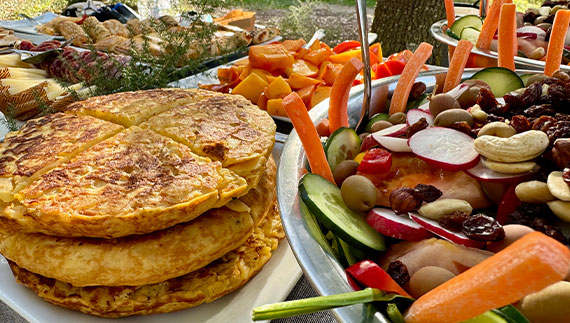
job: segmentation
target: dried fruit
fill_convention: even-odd
[[[407,267],[401,261],[398,260],[390,262],[388,267],[387,272],[394,280],[398,285],[403,286],[407,284],[410,280],[410,276]]]
[[[465,212],[461,211],[456,211],[452,213],[442,216],[439,221],[439,224],[443,227],[455,232],[461,232],[463,227],[463,222],[467,220],[469,218],[469,214]]]
[[[570,137],[570,121],[562,120],[564,121],[558,121],[553,124],[549,127],[547,128],[546,132],[549,138],[551,143],[560,138],[566,138]]]
[[[487,113],[494,113],[497,109],[498,103],[495,98],[495,97],[489,89],[482,87],[477,98],[477,103],[481,108],[481,109]]]
[[[556,119],[554,117],[548,116],[540,116],[539,118],[534,121],[532,126],[532,130],[539,130],[545,132],[552,126],[556,123]]]
[[[427,85],[422,82],[417,82],[413,84],[409,97],[409,100],[415,100],[419,98],[425,93],[427,88],[426,86]]]
[[[531,125],[529,121],[525,116],[521,115],[516,115],[511,118],[511,125],[515,130],[518,134],[519,133],[530,130],[531,129]]]
[[[526,89],[521,96],[521,101],[524,107],[525,106],[530,106],[534,104],[539,101],[540,98],[542,93],[542,84],[539,83],[541,82],[535,82],[526,88]]]
[[[545,115],[553,116],[556,112],[557,111],[553,108],[552,104],[543,104],[539,105],[534,105],[524,110],[524,114],[529,117],[539,117]]]
[[[465,221],[463,222],[463,226],[462,231],[468,238],[479,241],[499,241],[505,239],[505,232],[501,225],[497,221],[491,217],[481,214],[477,214],[470,217]]]
[[[449,128],[459,131],[468,135],[471,135],[471,127],[468,122],[464,121],[459,121],[461,122],[456,122],[450,125]]]
[[[396,214],[402,214],[414,210],[420,206],[423,200],[417,199],[413,193],[413,189],[406,187],[401,187],[392,191],[389,198],[390,204],[392,208]]]
[[[414,187],[413,192],[413,193],[416,198],[426,202],[429,203],[434,201],[441,197],[443,193],[437,188],[435,186],[431,185],[421,184],[419,184]]]
[[[554,162],[559,169],[562,169],[570,165],[570,138],[562,138],[554,141],[554,144],[552,149],[548,155],[548,158]]]
[[[426,118],[422,117],[422,118],[407,128],[406,133],[407,137],[409,138],[418,132],[429,127],[429,123],[427,122]]]

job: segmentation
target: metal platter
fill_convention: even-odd
[[[458,42],[459,41],[449,36],[443,32],[442,27],[447,26],[447,20],[442,20],[435,23],[431,26],[430,31],[434,38],[440,42],[450,46],[456,47]],[[515,56],[514,60],[517,67],[531,69],[544,70],[545,65],[544,61],[521,57]],[[494,51],[479,49],[473,46],[472,54],[475,54],[490,58],[497,59],[498,57],[498,53]],[[570,71],[570,66],[565,65],[561,64],[560,68],[564,71]]]
[[[311,234],[304,221],[302,211],[300,210],[298,184],[304,169],[308,167],[304,149],[295,130],[293,130],[289,136],[283,149],[277,175],[277,190],[280,212],[289,243],[304,273],[315,290],[322,295],[330,295],[349,292],[353,291],[347,281],[344,269],[331,253],[322,248]],[[332,310],[340,322],[389,322],[387,319],[367,305],[354,305]],[[360,115],[363,95],[363,86],[357,86],[351,90],[348,103],[349,123],[354,128]],[[424,82],[427,87],[427,93],[431,92],[436,82],[435,75],[448,72],[446,69],[422,73],[415,82]],[[309,114],[315,124],[320,120],[328,116],[328,99],[311,109]],[[382,86],[387,86],[392,94],[398,80],[397,76],[374,81],[372,84],[373,90]],[[466,69],[462,79],[467,79],[481,69]],[[518,74],[536,73],[536,71],[522,70]]]

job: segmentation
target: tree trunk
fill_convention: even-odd
[[[431,36],[430,29],[431,25],[435,22],[445,18],[445,6],[443,0],[377,0],[374,18],[371,28],[371,32],[377,33],[384,55],[388,55],[394,53],[399,52],[405,49],[415,50],[421,42],[428,42],[434,46],[433,54],[428,63],[438,65],[447,65],[447,47],[436,40]]]

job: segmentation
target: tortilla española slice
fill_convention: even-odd
[[[53,169],[15,195],[23,208],[15,203],[5,208],[2,216],[19,224],[23,231],[36,232],[69,237],[84,237],[115,238],[133,234],[143,234],[163,229],[195,218],[209,209],[222,206],[232,198],[244,195],[248,190],[246,181],[227,169],[222,168],[221,163],[193,154],[189,148],[151,130],[132,127],[81,152],[69,161]]]
[[[4,202],[9,202],[14,199],[14,195],[24,187],[58,165],[69,160],[83,150],[125,129],[121,126],[88,116],[80,116],[61,113],[56,113],[28,121],[19,131],[9,133],[0,145],[0,199]]]
[[[198,101],[206,96],[223,95],[218,93],[193,89],[154,89],[148,90],[129,92],[122,92],[104,96],[94,97],[69,105],[66,111],[73,114],[89,115],[98,118],[116,123],[128,127],[139,124],[153,116],[177,106]]]
[[[235,211],[226,206],[210,210],[193,220],[157,232],[114,239],[80,238],[67,238],[51,236],[39,233],[8,232],[3,228],[0,232],[0,253],[23,268],[46,277],[53,278],[70,284],[76,287],[101,285],[106,286],[134,286],[157,283],[195,271],[203,267],[243,244],[272,209],[276,197],[275,186],[276,165],[270,157],[264,174],[257,188],[251,190],[244,196],[237,200],[244,205],[243,211]]]
[[[16,279],[19,283],[28,287],[45,300],[56,305],[93,315],[110,318],[171,312],[211,302],[241,287],[260,271],[270,258],[273,251],[277,249],[279,240],[285,237],[275,201],[271,211],[266,218],[242,246],[230,252],[207,266],[183,276],[170,279],[160,283],[138,286],[106,287],[108,286],[78,287],[53,279],[44,277],[21,268],[12,262],[8,262]]]
[[[162,113],[141,124],[142,128],[150,128],[160,133],[188,146],[198,155],[208,157],[213,160],[222,162],[223,166],[230,169],[247,180],[250,187],[254,187],[257,183],[265,165],[266,159],[271,153],[274,143],[276,125],[267,112],[260,109],[241,96],[215,95],[208,96],[197,102],[178,106]]]

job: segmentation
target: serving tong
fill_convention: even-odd
[[[366,8],[366,0],[356,0],[356,8],[358,27],[361,43],[361,49],[362,61],[364,65],[364,93],[361,115],[356,127],[357,132],[362,132],[368,120],[370,107],[372,85],[371,84],[371,75],[369,51],[368,32],[368,28]]]

